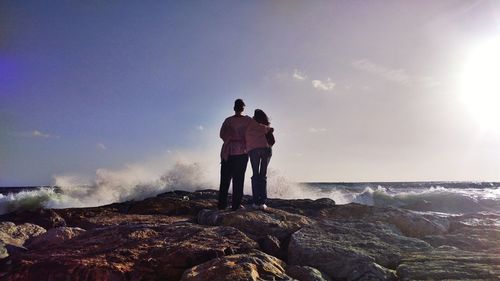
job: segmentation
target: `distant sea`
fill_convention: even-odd
[[[0,194],[2,195],[6,195],[10,193],[14,194],[17,193],[24,191],[26,192],[39,190],[39,189],[43,188],[47,188],[51,186],[23,186],[21,187],[0,187]]]

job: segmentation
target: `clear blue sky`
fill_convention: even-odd
[[[167,151],[202,151],[199,158],[216,166],[219,147],[218,130],[223,119],[231,114],[233,99],[242,97],[247,103],[247,115],[255,108],[262,108],[272,116],[278,140],[271,166],[295,180],[327,181],[400,180],[499,180],[500,140],[498,126],[485,126],[462,101],[460,85],[465,59],[475,46],[499,36],[499,3],[495,1],[447,1],[432,1],[18,1],[0,1],[0,185],[50,184],[53,176],[70,173],[93,174],[98,168],[117,169],[128,163],[139,162]]]

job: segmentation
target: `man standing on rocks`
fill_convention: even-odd
[[[224,141],[221,151],[221,173],[219,193],[218,209],[222,210],[227,208],[227,200],[229,187],[232,179],[233,184],[232,203],[232,210],[236,210],[243,207],[241,204],[243,193],[245,175],[248,159],[248,155],[246,150],[245,137],[246,130],[252,118],[242,114],[244,110],[245,104],[242,99],[236,99],[234,105],[235,114],[225,119],[220,130],[220,138]]]

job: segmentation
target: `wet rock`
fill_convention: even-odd
[[[288,259],[290,264],[311,266],[324,272],[334,279],[340,279],[353,280],[374,278],[378,280],[390,280],[396,277],[391,269],[395,269],[405,254],[415,252],[431,251],[432,247],[428,244],[417,239],[405,237],[389,226],[381,223],[351,222],[331,222],[323,224],[305,227],[292,235],[288,249]]]
[[[321,198],[316,200],[308,199],[297,199],[293,200],[279,199],[268,199],[268,205],[274,208],[283,210],[292,213],[313,217],[317,215],[320,211],[331,208],[335,207],[336,205],[335,201],[331,199],[327,198]]]
[[[285,249],[282,249],[280,240],[274,236],[268,235],[266,235],[266,236],[258,241],[260,248],[266,253],[271,255],[282,259],[286,257],[286,253]]]
[[[302,281],[329,281],[331,280],[327,275],[312,267],[307,266],[303,266],[291,265],[293,266],[288,266],[286,271],[287,275],[288,275],[293,278]]]
[[[179,192],[175,193],[168,193],[152,198],[148,198],[144,200],[136,202],[129,202],[128,210],[125,212],[131,214],[158,214],[179,216],[182,215],[187,215],[196,216],[199,211],[203,209],[216,208],[217,204],[217,199],[195,199],[198,197],[192,194],[193,200],[190,200],[190,193],[188,192],[179,194]]]
[[[7,251],[9,256],[14,256],[17,254],[23,253],[29,250],[26,247],[22,246],[15,245],[11,244],[6,244],[5,247]]]
[[[179,216],[157,215],[127,214],[120,213],[118,208],[105,208],[100,207],[94,208],[71,209],[59,210],[67,222],[68,226],[75,227],[79,227],[88,230],[103,227],[121,225],[137,225],[148,224],[153,225],[166,224],[170,224],[178,222],[186,222],[194,220],[192,216]]]
[[[404,259],[397,269],[397,275],[402,280],[500,280],[500,255],[496,254],[480,253],[471,252],[467,251],[463,251],[453,247],[440,247],[431,252],[424,255],[420,254],[415,254]]]
[[[294,280],[286,274],[286,264],[282,261],[274,257],[258,251],[246,254],[234,255],[217,258],[187,270],[182,277],[181,281],[210,281],[259,280]]]
[[[0,240],[0,259],[1,259],[5,258],[9,256],[9,254],[7,250],[6,245],[2,242]]]
[[[31,239],[26,243],[26,247],[31,249],[38,248],[49,248],[55,245],[57,245],[73,238],[85,232],[85,230],[77,227],[59,227],[50,229],[46,232]]]
[[[218,191],[211,189],[202,189],[204,190],[199,190],[192,192],[185,191],[181,190],[177,190],[160,194],[155,197],[159,198],[167,198],[165,197],[174,198],[183,198],[188,197],[190,201],[191,200],[218,200]]]
[[[186,269],[218,257],[248,252],[258,246],[255,242],[233,227],[209,227],[196,225],[189,223],[176,223],[178,224],[153,226],[149,225],[120,225],[90,230],[62,243],[50,247],[50,255],[47,255],[47,248],[34,249],[25,253],[10,257],[10,266],[5,269],[6,275],[0,277],[9,280],[82,280],[178,280]]]

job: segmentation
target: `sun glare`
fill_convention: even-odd
[[[499,120],[500,122],[500,37],[499,39],[488,41],[478,46],[470,52],[466,60],[464,67],[463,75],[461,79],[462,85],[462,96],[463,100],[472,113],[478,120],[481,126],[489,128],[496,126],[500,127]]]

